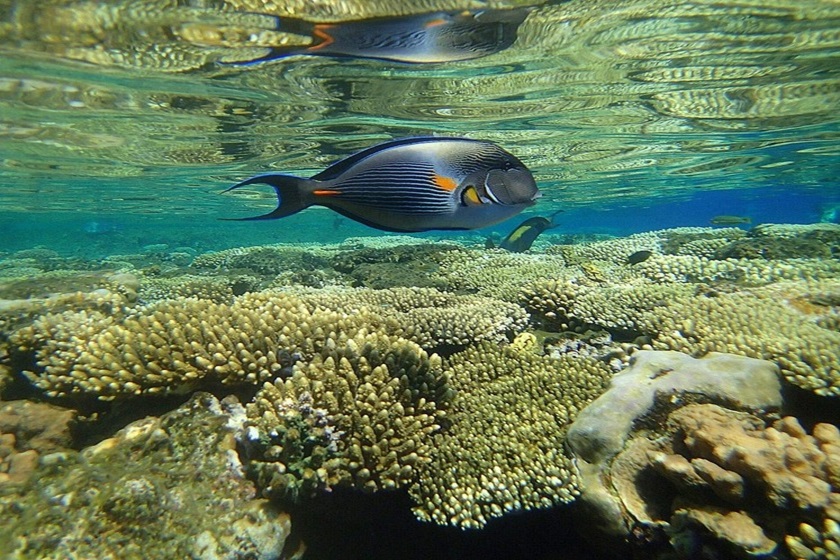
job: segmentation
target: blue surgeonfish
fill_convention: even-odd
[[[499,248],[512,252],[523,252],[528,250],[539,235],[545,231],[553,228],[559,225],[556,221],[557,216],[562,210],[556,212],[549,218],[540,216],[527,219],[518,226],[500,243]]]
[[[413,232],[432,230],[464,230],[486,227],[515,216],[534,203],[541,194],[531,173],[520,160],[493,143],[461,138],[431,137],[418,137],[392,141],[373,146],[337,162],[309,179],[274,173],[255,176],[232,186],[224,192],[255,184],[267,184],[274,187],[280,201],[275,211],[243,220],[252,220],[282,218],[298,212],[312,205],[324,206],[363,224],[386,231]]]
[[[311,55],[368,58],[410,63],[435,63],[475,59],[504,50],[514,44],[518,28],[533,8],[518,8],[503,10],[494,9],[428,13],[404,16],[374,18],[333,23],[314,23],[303,20],[277,17],[277,30],[312,36],[313,44],[306,47],[271,47],[268,53],[256,59],[233,63],[240,65],[248,65],[270,61],[294,55]]]

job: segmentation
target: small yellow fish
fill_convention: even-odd
[[[728,226],[732,225],[749,224],[751,223],[751,219],[747,217],[731,215],[719,215],[714,217],[709,221],[713,225],[724,225]]]

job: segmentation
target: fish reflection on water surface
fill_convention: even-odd
[[[277,18],[277,30],[311,36],[314,44],[307,47],[271,47],[267,54],[256,59],[233,62],[239,65],[251,65],[296,55],[338,56],[377,59],[409,63],[436,63],[475,59],[501,51],[511,46],[516,39],[518,26],[526,19],[531,7],[506,10],[484,10],[437,12],[399,17],[382,17],[326,24],[288,18]]]
[[[272,219],[286,217],[313,205],[321,205],[368,226],[388,231],[415,232],[435,229],[452,230],[475,229],[493,225],[516,215],[533,204],[541,194],[531,173],[520,160],[493,143],[461,138],[418,137],[392,141],[371,147],[336,163],[309,179],[282,174],[267,174],[255,176],[232,186],[224,192],[255,184],[269,184],[277,191],[279,205],[273,212],[244,220]]]

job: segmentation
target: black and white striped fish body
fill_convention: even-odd
[[[228,191],[247,185],[263,183],[274,186],[280,202],[275,211],[252,219],[268,219],[285,217],[312,205],[325,206],[361,223],[380,229],[391,231],[412,232],[436,229],[474,229],[489,226],[514,216],[533,204],[540,195],[532,174],[518,159],[493,143],[459,138],[422,137],[392,141],[369,148],[338,162],[310,179],[303,179],[287,175],[271,174],[257,176],[232,186]]]

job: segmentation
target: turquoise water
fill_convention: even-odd
[[[466,136],[497,142],[530,166],[545,196],[530,213],[570,212],[569,229],[584,227],[616,234],[641,230],[637,215],[669,215],[679,225],[708,225],[709,214],[749,214],[753,222],[836,220],[838,152],[840,14],[834,2],[763,2],[670,4],[666,2],[571,2],[538,6],[519,27],[517,42],[499,53],[469,61],[423,65],[357,59],[297,56],[254,67],[219,66],[218,61],[254,58],[266,51],[252,46],[280,41],[302,44],[310,38],[282,33],[265,38],[274,21],[251,13],[263,11],[323,21],[406,13],[412,6],[394,2],[324,5],[299,3],[261,8],[255,3],[179,7],[163,2],[111,2],[98,9],[84,2],[8,2],[0,34],[2,127],[0,138],[1,216],[16,249],[31,240],[65,252],[88,243],[84,232],[89,222],[109,222],[110,242],[120,245],[143,237],[174,244],[196,244],[203,248],[270,242],[324,241],[366,232],[315,209],[277,223],[240,226],[217,222],[217,218],[250,215],[274,205],[274,193],[257,189],[252,200],[218,193],[237,180],[269,169],[310,176],[344,156],[384,140],[421,134]],[[752,201],[777,198],[778,210],[754,209]],[[423,10],[452,6],[425,1]],[[729,192],[708,201],[704,194]],[[203,239],[210,230],[215,243]]]
[[[0,531],[0,559],[13,546],[19,558],[52,557],[171,558],[183,553],[209,510],[230,513],[276,491],[250,471],[230,488],[195,471],[205,467],[230,477],[231,465],[201,446],[222,432],[171,431],[179,455],[160,470],[146,452],[108,457],[110,438],[82,461],[76,452],[113,436],[131,420],[178,410],[195,389],[253,404],[259,383],[320,365],[321,337],[342,322],[351,336],[378,329],[442,360],[468,370],[471,350],[483,339],[516,353],[536,370],[567,354],[621,371],[639,349],[674,349],[697,356],[711,350],[776,361],[785,384],[785,414],[798,415],[809,432],[818,421],[838,425],[840,301],[840,3],[830,0],[664,0],[529,2],[233,0],[0,0],[0,401],[50,402],[80,412],[61,453],[24,489],[7,485],[13,457],[23,453],[27,440],[0,439],[0,512],[16,522]],[[269,171],[309,177],[353,153],[388,140],[422,135],[465,137],[496,142],[530,168],[544,197],[520,216],[485,229],[411,234],[426,244],[372,228],[318,206],[277,221],[224,221],[270,212],[278,200],[267,185],[221,193],[235,182]],[[448,520],[425,499],[476,450],[430,456],[443,465],[419,485],[417,473],[396,492],[361,493],[341,487],[304,503],[276,501],[293,519],[283,558],[293,558],[300,540],[310,548],[306,558],[593,558],[602,553],[576,532],[577,515],[560,489],[526,513],[476,505],[476,516]],[[230,63],[263,57],[275,46],[305,49],[314,39],[292,20],[321,25],[447,10],[508,10],[531,7],[511,44],[467,60],[416,64],[359,57],[294,55],[247,67]],[[757,508],[781,560],[794,557],[785,540],[837,513],[785,511],[768,516]],[[528,217],[555,215],[557,223],[523,256],[490,248]],[[483,412],[475,402],[440,422],[431,449],[443,449],[487,417],[503,419],[506,409]],[[284,449],[246,441],[241,422],[233,445],[246,468],[269,468]],[[258,381],[219,374],[220,361],[251,351],[264,353]],[[150,478],[164,499],[143,494],[144,485],[109,471],[109,460],[128,470],[137,456],[152,463]],[[693,558],[690,543],[639,530],[636,557],[682,545],[677,558]],[[562,438],[573,417],[563,405],[549,455],[567,468]],[[289,309],[344,312],[304,337],[321,319],[276,312],[290,301]],[[180,347],[180,326],[197,315],[210,328]],[[135,514],[132,502],[165,504],[156,524]],[[607,386],[594,373],[583,396],[569,410],[582,408]],[[305,340],[292,343],[283,325],[255,326],[258,317],[278,318]],[[75,485],[101,491],[105,506],[87,493],[71,500]],[[180,510],[187,479],[200,499]],[[549,478],[577,488],[568,470]],[[521,399],[543,402],[538,383]],[[155,533],[161,526],[175,548],[169,552]],[[451,388],[433,406],[451,407]],[[150,364],[175,378],[167,386]],[[259,298],[280,301],[266,313]],[[479,386],[453,392],[468,399]],[[499,430],[491,440],[520,436]]]

